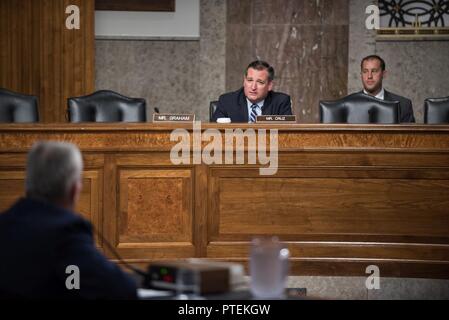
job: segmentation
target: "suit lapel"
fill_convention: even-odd
[[[387,101],[397,101],[399,102],[398,113],[399,113],[398,116],[400,122],[402,122],[402,105],[400,101],[393,98],[389,92],[385,90],[384,91],[384,100]]]
[[[273,115],[272,106],[271,99],[272,101],[272,92],[270,91],[267,96],[264,102],[264,104],[262,110],[262,115]]]
[[[240,110],[243,117],[244,122],[247,123],[248,123],[249,120],[248,115],[248,107],[246,97],[243,89],[242,87],[239,97],[239,110]]]
[[[386,90],[384,88],[384,100],[387,101],[394,101],[390,95],[390,93]],[[361,91],[359,92],[365,94],[363,90]]]

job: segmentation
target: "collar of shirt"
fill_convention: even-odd
[[[263,100],[257,103],[258,107],[256,110],[257,115],[262,115],[262,109],[265,100]],[[248,119],[250,119],[251,114],[252,110],[253,103],[247,99],[246,98],[247,102],[248,114]],[[249,122],[249,120],[247,121]]]
[[[382,88],[380,92],[374,97],[377,98],[381,100],[384,100],[385,92],[384,88]],[[369,93],[365,90],[363,90],[364,93],[369,95]]]

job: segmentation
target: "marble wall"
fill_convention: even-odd
[[[155,105],[165,112],[195,112],[200,119],[207,120],[209,101],[217,99],[219,95],[227,91],[237,90],[241,85],[244,71],[248,63],[257,58],[264,59],[274,65],[276,72],[275,89],[292,95],[293,105],[300,123],[318,123],[318,100],[323,99],[333,99],[361,89],[360,76],[360,61],[362,57],[375,53],[382,55],[387,63],[388,75],[385,81],[385,88],[412,99],[417,121],[422,122],[423,100],[427,97],[449,96],[449,58],[449,41],[376,42],[375,33],[365,28],[365,8],[376,1],[370,0],[200,0],[200,39],[187,41],[164,41],[96,40],[96,88],[116,90],[126,95],[146,98],[151,112]]]
[[[96,90],[109,89],[131,97],[141,97],[147,100],[147,114],[151,116],[154,107],[158,107],[161,112],[176,112],[180,110],[194,110],[198,105],[199,87],[199,41],[172,41],[96,40]]]
[[[449,41],[408,41],[404,42],[392,41],[376,41],[375,31],[370,31],[365,28],[365,8],[376,1],[370,0],[350,0],[350,33],[348,87],[350,93],[361,89],[360,74],[360,60],[365,56],[371,54],[377,54],[383,57],[387,65],[387,76],[384,83],[386,89],[406,97],[412,100],[416,121],[423,122],[423,102],[425,98],[449,96],[449,83],[448,79],[449,69]]]
[[[200,84],[198,100],[196,108],[202,112],[198,113],[203,121],[209,121],[209,102],[215,100],[225,91],[225,85],[226,77],[225,73],[226,35],[226,0],[200,0],[201,12],[200,35],[200,66],[199,70],[200,76]]]
[[[226,87],[227,91],[236,90],[242,85],[243,74],[247,65],[255,59],[262,59],[268,61],[275,69],[275,90],[291,94],[294,111],[298,116],[298,121],[302,123],[309,123],[318,122],[318,103],[320,99],[334,99],[347,93],[349,8],[347,0],[324,0],[320,1],[300,0],[227,0],[226,64]]]
[[[200,120],[208,120],[209,110],[209,101],[214,100],[225,90],[225,42],[226,4],[225,0],[200,0],[200,40],[183,40],[179,39],[167,40],[158,40],[153,38],[149,40],[107,39],[96,39],[96,90],[105,89],[113,90],[128,96],[146,98],[148,115],[152,117],[153,107],[158,107],[161,112],[194,113]]]

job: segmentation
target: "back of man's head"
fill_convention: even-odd
[[[26,190],[27,196],[51,202],[62,203],[67,204],[67,201],[72,201],[71,196],[74,186],[80,183],[83,166],[81,153],[75,145],[69,143],[48,141],[43,141],[34,144],[28,155],[27,164]]]

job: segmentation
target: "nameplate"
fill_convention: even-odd
[[[195,115],[193,114],[153,114],[153,122],[194,122],[195,120]]]
[[[256,117],[256,123],[296,123],[296,115],[262,115]]]

